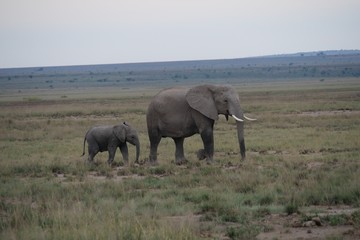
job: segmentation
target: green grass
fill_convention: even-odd
[[[41,96],[31,96],[19,101],[1,100],[0,110],[0,239],[7,239],[212,239],[216,238],[253,239],[258,233],[272,230],[260,222],[268,215],[274,213],[292,214],[309,205],[347,205],[360,208],[360,119],[360,85],[352,80],[346,84],[325,81],[314,88],[289,84],[266,89],[254,85],[239,89],[242,105],[248,115],[257,118],[257,122],[246,122],[245,131],[247,150],[247,160],[240,161],[235,124],[233,120],[226,121],[222,116],[215,126],[215,151],[214,162],[210,165],[196,159],[196,151],[202,147],[201,138],[197,135],[185,140],[185,154],[189,161],[185,166],[174,165],[174,142],[170,139],[162,139],[159,149],[159,166],[134,165],[135,148],[129,144],[130,165],[125,166],[118,151],[115,166],[110,167],[106,164],[107,152],[98,154],[96,164],[91,166],[83,164],[86,157],[81,157],[83,137],[89,127],[100,124],[113,124],[125,120],[138,129],[141,145],[140,161],[146,161],[150,152],[145,121],[146,108],[151,98],[134,93],[121,97],[106,96],[106,93],[97,93],[99,97],[73,99],[73,94],[60,93],[70,97],[54,100]],[[340,225],[352,220],[359,229],[359,211],[350,216],[336,215],[322,219],[330,225]],[[319,117],[301,113],[321,111]],[[340,111],[345,109],[349,112],[335,113],[328,111]]]

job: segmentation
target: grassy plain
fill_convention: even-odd
[[[72,90],[54,90],[51,94],[33,90],[3,97],[0,102],[0,239],[253,239],[260,234],[277,231],[277,227],[268,219],[277,215],[279,219],[292,219],[282,225],[285,236],[291,236],[295,225],[291,223],[294,219],[300,221],[300,227],[313,217],[320,217],[322,226],[317,228],[349,226],[351,230],[346,236],[341,231],[328,233],[319,237],[325,239],[350,239],[359,237],[360,216],[360,83],[359,78],[291,82],[237,85],[242,106],[248,115],[259,120],[245,125],[245,136],[247,148],[247,160],[240,161],[235,122],[221,117],[215,126],[215,162],[210,165],[196,159],[196,151],[203,146],[200,137],[196,135],[185,140],[185,153],[189,161],[185,166],[174,165],[174,145],[172,139],[163,139],[159,146],[159,166],[135,165],[124,166],[118,151],[115,159],[117,165],[110,167],[106,164],[107,153],[98,154],[96,166],[85,165],[81,156],[84,133],[92,126],[100,124],[113,124],[126,120],[138,129],[141,143],[141,160],[146,161],[149,151],[145,119],[147,105],[158,89],[138,89],[134,92],[127,89],[92,89],[78,94]],[[344,208],[352,211],[324,215],[329,208]],[[134,161],[135,149],[129,145],[130,163]],[[307,229],[306,237],[313,236]],[[280,234],[273,239],[282,239]]]

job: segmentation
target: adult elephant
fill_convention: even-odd
[[[241,109],[238,95],[236,91],[233,87],[225,85],[200,85],[190,88],[172,88],[163,90],[155,96],[148,108],[147,115],[147,125],[150,144],[150,154],[149,159],[151,163],[156,163],[157,159],[157,149],[162,137],[172,137],[176,146],[176,150],[175,154],[176,164],[180,164],[185,161],[183,145],[184,139],[198,133],[200,134],[203,142],[204,148],[199,151],[202,156],[209,162],[213,161],[214,147],[213,128],[215,120],[217,120],[219,114],[225,115],[226,119],[231,116],[236,120],[237,124],[238,140],[242,159],[245,159],[244,123],[242,119],[255,120],[246,117]]]

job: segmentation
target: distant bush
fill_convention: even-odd
[[[43,100],[39,97],[26,97],[28,98],[23,98],[24,101],[31,102],[36,102],[41,101]]]

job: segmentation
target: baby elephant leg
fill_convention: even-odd
[[[112,147],[108,149],[109,154],[108,163],[110,166],[114,160],[116,151],[116,147]]]
[[[94,162],[94,158],[96,154],[90,153],[89,154],[88,159],[88,163],[93,163]]]
[[[99,151],[98,147],[93,146],[89,146],[88,149],[88,163],[94,163],[94,158],[95,156]]]

